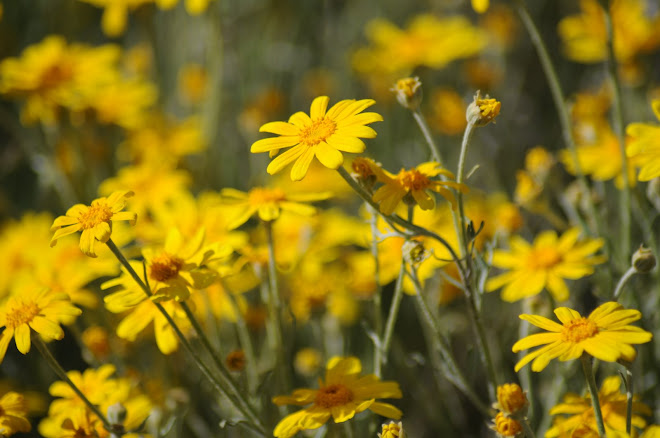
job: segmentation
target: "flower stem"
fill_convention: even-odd
[[[383,320],[381,312],[382,298],[382,287],[380,283],[380,265],[378,255],[378,229],[377,225],[378,213],[369,204],[365,204],[370,215],[371,241],[370,248],[374,262],[374,272],[375,290],[373,299],[374,311],[374,331],[379,337],[383,330]],[[374,374],[381,378],[382,360],[382,352],[381,345],[375,344],[374,349]]]
[[[419,108],[416,108],[412,113],[426,141],[429,146],[433,159],[439,163],[442,163],[441,155],[429,129],[428,125],[425,118],[421,112]]]
[[[602,413],[599,400],[598,391],[596,384],[591,360],[592,360],[591,356],[584,352],[581,357],[582,367],[584,373],[591,398],[599,435],[601,438],[606,436]]]
[[[634,390],[633,383],[633,377],[631,367],[632,364],[627,364],[626,367],[626,376],[625,380],[626,386],[626,396],[627,400],[626,415],[626,433],[631,437],[632,429],[632,421],[633,399]]]
[[[595,228],[595,233],[588,228],[584,230],[586,234],[600,236],[600,217],[597,213],[593,200],[589,195],[590,191],[585,175],[582,171],[578,157],[577,150],[571,127],[570,116],[564,100],[564,96],[559,79],[544,42],[538,30],[525,5],[524,0],[517,0],[517,11],[527,31],[540,59],[555,105],[559,118],[563,138],[572,160],[574,164],[575,173],[582,191],[586,197],[588,213],[594,221]]]
[[[523,428],[524,433],[526,438],[535,438],[535,435],[532,428],[531,428],[527,418],[523,418],[519,421]]]
[[[160,303],[153,302],[166,319],[174,331],[184,348],[191,356],[204,375],[214,386],[218,391],[226,396],[234,405],[237,409],[245,415],[247,421],[239,423],[247,425],[251,429],[262,436],[268,436],[263,425],[257,416],[253,413],[251,409],[246,408],[247,402],[243,400],[240,392],[233,394],[228,390],[226,382],[222,382],[215,376],[204,362],[199,354],[193,348],[181,330],[171,316]],[[135,271],[121,251],[110,238],[106,243],[115,256],[148,297],[152,297],[152,293],[144,282]]]
[[[58,376],[62,380],[67,383],[76,394],[86,405],[102,422],[107,431],[112,431],[113,427],[97,406],[93,404],[71,380],[68,376],[66,372],[52,354],[40,336],[34,335],[32,339],[35,345],[44,358],[45,358],[49,365]]]
[[[611,7],[611,0],[608,0],[604,8],[604,15],[607,38],[607,49],[608,57],[607,68],[608,74],[613,90],[613,118],[612,122],[613,128],[618,140],[621,157],[623,183],[623,187],[620,193],[620,204],[619,208],[621,224],[621,256],[625,258],[629,256],[630,249],[631,215],[631,191],[629,181],[629,175],[628,158],[626,154],[625,140],[624,133],[623,108],[621,96],[621,85],[618,77],[616,59],[614,49],[614,29],[612,24]]]
[[[285,356],[282,332],[282,322],[281,317],[282,309],[278,286],[273,234],[272,225],[272,221],[263,221],[266,229],[268,252],[268,268],[269,290],[267,306],[271,321],[270,326],[273,336],[276,361],[275,367],[277,375],[279,373],[280,389],[284,391],[289,390],[289,377],[286,368]]]
[[[635,267],[630,267],[624,274],[619,281],[615,289],[613,296],[613,301],[617,301],[622,292],[625,285],[631,277],[632,278],[636,273]]]
[[[375,365],[377,371],[376,375],[379,376],[381,371],[382,363],[387,361],[388,352],[391,344],[391,341],[401,302],[403,297],[403,279],[405,271],[405,266],[402,260],[400,271],[395,284],[395,288],[385,328],[382,339],[382,343],[379,347],[379,360]]]

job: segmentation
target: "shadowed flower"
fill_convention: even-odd
[[[563,397],[563,402],[553,407],[550,411],[550,415],[563,415],[554,418],[553,426],[545,433],[545,438],[568,438],[576,436],[575,431],[584,429],[587,434],[578,436],[598,436],[593,406],[590,395],[583,397],[573,393],[568,393]],[[619,376],[611,376],[604,379],[598,395],[607,436],[614,436],[614,432],[626,432],[626,419],[627,399],[626,394],[620,392],[621,380]],[[638,414],[651,415],[652,413],[648,406],[635,400],[633,406],[632,425],[636,428],[643,429],[646,425],[646,421]],[[591,430],[594,434],[589,434]]]
[[[103,197],[92,201],[91,206],[87,206],[83,204],[76,204],[67,211],[66,215],[56,218],[51,228],[55,233],[51,240],[51,247],[56,245],[58,239],[81,230],[80,248],[83,253],[91,257],[97,257],[94,246],[96,241],[104,243],[110,239],[112,231],[112,222],[127,220],[133,225],[138,217],[132,212],[122,212],[127,198],[133,196],[133,191],[116,191],[107,198]]]
[[[275,174],[291,163],[295,161],[290,174],[292,180],[297,181],[304,179],[311,162],[315,156],[325,167],[336,169],[343,164],[343,156],[341,152],[360,153],[365,150],[365,143],[359,138],[373,138],[377,135],[373,129],[364,125],[383,120],[381,115],[373,112],[361,113],[376,102],[370,99],[358,100],[342,100],[327,110],[329,100],[328,96],[319,96],[312,102],[309,116],[303,112],[298,112],[292,115],[287,122],[271,122],[261,126],[260,132],[269,132],[280,136],[259,140],[251,146],[251,153],[269,152],[290,147],[290,149],[273,159],[266,170],[270,174]]]
[[[64,336],[64,332],[60,326],[63,320],[70,322],[71,318],[80,314],[81,310],[73,306],[70,302],[68,295],[51,293],[46,289],[41,290],[29,289],[9,297],[0,309],[0,326],[5,328],[0,337],[0,363],[4,359],[10,340],[14,338],[18,350],[23,354],[27,354],[31,346],[31,332],[35,330],[44,340],[61,340]]]
[[[636,310],[627,310],[615,302],[607,302],[598,307],[587,317],[583,317],[576,311],[566,307],[557,308],[554,312],[562,324],[561,325],[545,317],[534,315],[522,314],[519,318],[550,332],[530,335],[516,342],[512,348],[513,353],[542,345],[544,346],[523,357],[515,366],[516,372],[532,360],[532,370],[538,372],[543,370],[551,360],[557,358],[561,361],[577,359],[585,352],[602,361],[613,362],[622,359],[631,362],[636,358],[636,352],[632,345],[649,342],[652,338],[652,334],[642,329],[628,324],[641,318],[641,313]]]
[[[313,405],[287,416],[279,422],[274,431],[274,436],[280,438],[288,438],[293,436],[301,430],[316,429],[324,424],[332,417],[336,423],[344,422],[354,417],[355,414],[369,409],[375,413],[389,418],[400,419],[402,412],[390,404],[375,401],[376,398],[401,398],[402,394],[397,383],[392,381],[382,381],[375,375],[360,376],[362,369],[360,360],[354,357],[335,357],[328,361],[325,382],[321,381],[319,390],[305,389],[297,389],[289,396],[278,396],[273,398],[273,402],[278,405],[291,404],[301,406],[312,404]]]
[[[31,431],[31,425],[27,418],[28,408],[27,404],[22,395],[15,392],[6,392],[0,399],[0,435],[6,437],[21,432],[25,433]]]
[[[564,279],[578,279],[592,274],[594,270],[593,266],[605,262],[605,257],[593,255],[604,245],[603,239],[588,239],[578,242],[579,231],[576,227],[567,231],[560,237],[553,231],[546,231],[539,234],[531,245],[519,236],[514,236],[509,240],[510,251],[495,250],[493,254],[493,266],[510,270],[510,271],[490,279],[486,284],[486,290],[490,292],[505,286],[500,297],[505,301],[512,302],[538,294],[546,287],[556,301],[564,301],[568,299],[569,292]]]

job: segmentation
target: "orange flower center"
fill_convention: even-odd
[[[301,143],[307,146],[314,146],[324,141],[334,133],[337,129],[336,123],[331,119],[324,117],[325,118],[318,119],[312,122],[313,123],[300,131],[300,143]]]
[[[29,323],[38,315],[41,310],[37,304],[33,302],[16,303],[7,313],[6,316],[5,326],[9,329],[14,329],[21,325]]]
[[[503,415],[500,411],[497,415],[495,419],[495,429],[498,434],[502,436],[515,436],[522,432],[522,427],[520,423],[512,418]]]
[[[273,189],[263,188],[253,188],[249,193],[249,203],[254,206],[258,206],[269,203],[274,203],[281,202],[286,200],[286,195],[281,189],[277,188]]]
[[[416,169],[412,169],[407,171],[405,170],[400,171],[397,177],[401,185],[409,191],[417,191],[426,189],[430,185],[430,181],[427,176],[420,172]]]
[[[343,406],[354,400],[354,396],[351,390],[342,384],[332,384],[319,389],[315,398],[315,405],[326,409],[338,406]]]
[[[547,247],[543,248],[537,248],[532,251],[528,257],[528,266],[532,269],[542,270],[550,268],[556,265],[562,261],[562,255],[553,247]]]
[[[149,277],[154,280],[163,282],[175,278],[178,274],[184,263],[182,259],[166,253],[163,253],[151,261]]]
[[[564,327],[561,333],[562,342],[578,343],[594,336],[599,332],[597,325],[592,321],[586,318],[582,317],[564,324]]]
[[[87,210],[79,215],[78,220],[83,229],[90,229],[104,222],[109,222],[113,215],[112,211],[108,205],[104,203],[93,203],[92,206],[87,208]]]
[[[69,65],[63,64],[55,64],[51,66],[41,74],[40,81],[41,82],[40,87],[45,90],[53,88],[71,79],[73,75],[73,72]]]

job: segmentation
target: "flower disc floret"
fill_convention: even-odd
[[[521,433],[523,429],[521,424],[516,420],[510,417],[506,416],[501,412],[497,414],[494,420],[494,424],[491,428],[501,437],[513,437]]]

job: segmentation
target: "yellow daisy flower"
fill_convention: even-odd
[[[455,207],[455,197],[447,187],[453,188],[464,193],[468,191],[465,185],[450,181],[434,180],[430,178],[440,175],[450,178],[454,178],[453,174],[440,166],[438,162],[425,162],[409,170],[401,169],[396,176],[383,169],[375,168],[378,180],[384,184],[373,194],[373,201],[379,203],[380,211],[385,214],[392,214],[402,200],[409,205],[418,204],[422,210],[432,210],[435,206],[435,199],[428,191],[433,191],[440,194]]]
[[[62,237],[82,230],[80,242],[80,250],[89,257],[97,257],[94,246],[97,240],[104,243],[110,239],[112,231],[112,222],[127,220],[133,225],[138,217],[132,212],[122,212],[127,198],[133,196],[133,191],[116,191],[107,198],[103,197],[92,201],[91,206],[87,206],[83,204],[76,204],[67,211],[66,215],[56,218],[50,230],[55,232],[50,242],[51,247],[56,245],[58,239]]]
[[[71,305],[68,295],[51,293],[46,289],[40,290],[28,289],[10,297],[0,308],[0,327],[5,327],[0,338],[0,363],[4,359],[10,340],[14,338],[18,350],[23,354],[27,354],[31,346],[31,330],[36,331],[44,340],[61,340],[65,334],[59,324],[64,320],[71,321],[71,317],[79,315],[81,310]]]
[[[22,395],[15,392],[6,392],[0,399],[0,435],[7,437],[19,432],[25,433],[31,431],[31,425],[27,418],[28,408],[27,403]]]
[[[555,417],[553,425],[545,434],[545,438],[568,438],[574,436],[573,431],[579,428],[587,427],[595,432],[597,429],[592,402],[589,394],[583,397],[573,393],[568,393],[563,397],[563,402],[553,407],[550,411],[550,415],[568,415]],[[626,394],[620,392],[621,380],[620,376],[611,376],[604,379],[598,395],[607,436],[613,433],[626,431],[626,417],[627,399]],[[638,414],[651,415],[652,413],[648,406],[638,401],[633,401],[633,408],[632,425],[637,428],[642,429],[646,426],[646,421]]]
[[[283,148],[292,147],[271,161],[267,169],[268,174],[275,174],[291,163],[295,161],[290,174],[292,180],[297,181],[302,180],[305,176],[314,156],[326,167],[336,169],[343,164],[343,156],[341,152],[360,153],[365,150],[365,143],[359,138],[374,138],[377,134],[373,129],[364,125],[383,120],[381,115],[373,112],[362,113],[363,110],[373,105],[376,101],[369,99],[357,100],[342,100],[327,110],[329,100],[328,96],[319,96],[312,102],[309,116],[303,112],[298,112],[292,115],[287,122],[269,122],[260,127],[260,132],[269,132],[280,136],[259,140],[251,146],[251,152],[255,153],[276,151]]]
[[[531,245],[519,236],[514,236],[509,240],[510,251],[494,250],[492,265],[510,271],[490,279],[486,284],[486,291],[491,292],[505,286],[501,296],[504,301],[512,302],[538,294],[546,287],[556,301],[564,301],[568,299],[569,292],[564,279],[578,279],[592,274],[594,270],[593,266],[605,262],[605,257],[593,255],[604,245],[603,239],[594,239],[588,238],[578,242],[579,232],[578,228],[573,228],[558,237],[556,231],[546,231],[539,234]]]
[[[648,181],[660,176],[660,125],[653,125],[645,123],[632,123],[628,125],[626,132],[631,139],[626,152],[629,157],[636,159],[641,168],[638,178],[641,181]],[[652,101],[652,107],[655,115],[660,121],[660,99]]]
[[[376,398],[401,398],[402,394],[398,384],[393,381],[382,381],[375,375],[360,376],[362,369],[360,360],[355,357],[335,357],[328,361],[325,382],[321,381],[319,390],[307,389],[297,389],[289,396],[278,396],[273,398],[273,402],[278,405],[291,404],[301,406],[312,404],[313,405],[287,416],[279,422],[274,431],[274,436],[280,438],[288,438],[293,436],[301,430],[316,429],[324,424],[332,417],[336,423],[344,422],[354,417],[354,415],[368,409],[379,415],[398,420],[402,414],[400,410],[389,404],[375,401]]]
[[[550,332],[530,335],[516,342],[512,348],[513,353],[546,344],[523,358],[514,366],[516,372],[532,360],[532,370],[537,372],[543,370],[551,360],[557,358],[562,362],[578,358],[585,352],[602,361],[612,362],[622,359],[631,362],[636,358],[636,350],[630,345],[649,342],[653,334],[642,329],[628,324],[641,318],[641,313],[636,310],[627,310],[615,302],[607,302],[598,307],[587,317],[583,317],[576,311],[566,307],[557,308],[554,312],[562,324],[561,325],[545,317],[534,315],[522,314],[519,318]]]
[[[315,208],[302,202],[325,200],[331,196],[331,192],[312,193],[290,194],[279,188],[255,187],[246,193],[232,188],[226,188],[221,191],[224,203],[233,206],[235,210],[227,225],[229,230],[237,228],[246,222],[256,213],[262,221],[269,222],[278,219],[282,211],[287,211],[305,216],[313,216],[316,212]]]

